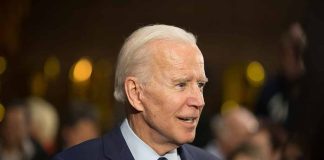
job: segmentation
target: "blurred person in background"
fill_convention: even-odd
[[[289,26],[288,31],[283,34],[281,41],[281,48],[279,55],[280,67],[277,75],[268,79],[263,89],[260,94],[255,109],[255,114],[264,118],[268,118],[275,122],[283,124],[288,130],[292,130],[296,119],[297,106],[296,101],[299,97],[300,91],[300,81],[305,71],[303,58],[303,54],[306,47],[306,37],[300,24],[298,23],[294,23]]]
[[[296,135],[289,137],[283,149],[282,156],[282,160],[302,160],[307,159],[304,147],[303,141],[299,135]]]
[[[238,147],[232,152],[231,152],[227,158],[227,160],[265,160],[260,149],[256,146],[248,143],[244,143]]]
[[[256,118],[250,111],[243,107],[238,106],[228,111],[221,115],[214,117],[211,123],[211,127],[214,134],[215,139],[209,142],[209,143],[205,148],[206,150],[216,156],[220,159],[226,159],[228,155],[232,152],[239,146],[252,136],[256,132],[258,128],[258,122]]]
[[[59,117],[57,112],[53,105],[50,104],[50,103],[43,99],[39,97],[31,97],[27,99],[28,112],[30,116],[30,120],[31,136],[40,143],[42,147],[46,151],[48,155],[51,155],[55,153],[57,148],[56,140],[58,131],[59,123]]]
[[[115,90],[114,95],[116,100],[125,104],[126,116],[122,124],[101,138],[86,142],[64,151],[55,157],[56,160],[92,160],[94,159],[125,160],[217,160],[218,159],[205,151],[192,145],[188,144],[194,140],[196,134],[196,130],[201,112],[205,104],[203,94],[203,89],[207,80],[204,67],[204,59],[202,54],[196,43],[196,38],[190,33],[180,28],[174,26],[157,24],[142,27],[131,34],[124,44],[120,52],[117,64],[115,78]]]
[[[246,143],[252,144],[253,145],[260,149],[262,157],[263,157],[262,160],[280,160],[284,159],[282,154],[287,140],[287,133],[281,125],[279,124],[274,123],[268,120],[264,120],[262,119],[258,121],[260,125],[258,130]]]
[[[0,124],[0,160],[47,160],[48,156],[38,143],[31,138],[29,131],[29,124],[30,120],[25,103],[20,101],[16,101],[9,104],[5,105],[5,115],[3,120]]]
[[[68,148],[72,146],[76,145],[90,139],[93,139],[98,137],[101,135],[99,126],[98,125],[98,114],[94,107],[94,106],[91,105],[87,103],[76,102],[71,104],[69,108],[67,113],[65,122],[63,122],[62,130],[61,134],[63,142],[63,148]]]

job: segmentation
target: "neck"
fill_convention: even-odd
[[[170,143],[167,139],[167,138],[161,135],[153,128],[148,124],[145,121],[143,117],[142,118],[140,113],[134,113],[136,114],[131,114],[127,116],[128,121],[130,126],[135,134],[145,143],[151,147],[155,152],[161,156],[162,156],[180,146]]]

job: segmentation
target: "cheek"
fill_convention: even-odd
[[[181,113],[184,107],[188,100],[187,95],[183,92],[175,91],[171,90],[166,87],[158,87],[160,88],[155,88],[151,90],[147,90],[143,92],[143,103],[146,116],[147,117],[149,117],[159,119],[162,121],[170,121],[177,113]]]
[[[186,96],[185,96],[182,94],[170,94],[165,97],[164,106],[166,109],[167,110],[172,113],[180,112],[185,104],[187,100]]]
[[[163,96],[161,95],[157,97],[159,98],[152,99],[153,102],[151,103],[154,105],[149,106],[147,106],[151,108],[152,114],[155,114],[156,117],[159,117],[163,119],[163,117],[166,118],[170,118],[170,116],[174,115],[174,114],[177,110],[177,99],[176,99],[171,96]],[[164,116],[161,116],[162,115]]]

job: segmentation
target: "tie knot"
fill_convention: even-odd
[[[168,159],[164,157],[160,157],[160,158],[157,159],[159,160],[166,160]]]

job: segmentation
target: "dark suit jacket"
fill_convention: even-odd
[[[134,160],[134,159],[123,137],[119,127],[107,134],[101,138],[99,138],[82,143],[64,151],[55,156],[53,160]],[[191,145],[187,144],[178,147],[178,153],[182,160],[217,160],[217,158],[213,156],[201,149]]]

